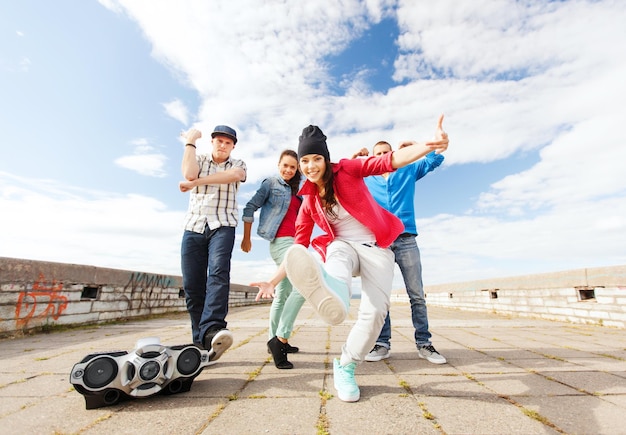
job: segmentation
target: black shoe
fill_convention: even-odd
[[[299,352],[299,348],[294,346],[292,346],[288,343],[285,343],[286,353],[295,353]]]
[[[272,355],[275,365],[279,369],[293,369],[293,364],[287,360],[287,354],[285,344],[283,343],[275,336],[270,340],[268,341],[267,345]]]
[[[286,353],[295,353],[299,352],[299,348],[294,346],[292,346],[288,343],[284,343],[286,347],[286,349],[285,347]],[[269,345],[268,343],[267,352],[271,354],[271,351]]]
[[[210,350],[209,357],[209,361],[215,361],[220,358],[225,351],[233,344],[233,335],[228,329],[214,329],[213,330],[209,330],[205,333],[203,343],[205,349]]]

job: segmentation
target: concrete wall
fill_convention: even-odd
[[[45,262],[0,257],[0,337],[56,325],[83,324],[92,324],[143,316],[186,311],[184,293],[182,289],[182,277],[80,265]],[[254,300],[258,289],[231,283],[230,306],[257,304]],[[265,300],[258,303],[269,303]]]
[[[92,324],[135,317],[186,311],[181,277],[79,265],[35,261],[0,257],[0,337],[55,325]],[[425,287],[427,304],[470,310],[486,311],[580,323],[589,323],[626,328],[626,265],[613,267],[581,269],[561,272],[455,283]],[[256,288],[231,283],[230,306],[255,304]],[[408,302],[405,289],[393,291],[392,301]],[[265,300],[257,303],[270,303]]]
[[[486,311],[578,323],[587,323],[626,328],[626,266],[582,269],[551,273],[446,284],[425,287],[427,305],[450,307],[467,310]],[[393,300],[408,301],[405,290],[394,291]]]

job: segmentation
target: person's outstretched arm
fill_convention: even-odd
[[[274,289],[276,285],[286,277],[286,272],[284,264],[284,260],[270,280],[265,282],[258,282],[250,283],[248,286],[259,287],[259,291],[254,301],[258,301],[261,299],[268,299],[274,297]]]
[[[439,118],[435,138],[434,140],[423,142],[413,142],[412,146],[406,146],[393,152],[391,162],[394,169],[397,169],[405,166],[423,157],[434,150],[438,153],[444,152],[448,147],[448,135],[443,131],[442,124],[444,116],[442,113]]]

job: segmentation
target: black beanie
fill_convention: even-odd
[[[298,158],[310,154],[316,154],[323,155],[326,160],[330,161],[330,157],[326,141],[326,137],[318,126],[310,125],[302,130],[302,134],[299,138]]]

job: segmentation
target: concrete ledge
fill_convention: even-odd
[[[612,267],[592,268],[541,274],[453,283],[425,287],[426,300],[429,305],[479,311],[488,311],[498,313],[580,323],[598,324],[622,328],[626,328],[626,265]],[[403,289],[394,291],[393,300],[409,301],[404,289]]]
[[[125,319],[187,311],[181,276],[164,275],[80,265],[8,258],[0,257],[0,336],[12,335],[55,325],[93,324]],[[259,289],[232,283],[228,306],[237,306],[257,304],[268,304],[267,300],[257,302],[253,301]]]
[[[427,287],[429,293],[448,291],[456,291],[477,290],[494,288],[507,289],[526,289],[535,290],[541,288],[549,289],[583,287],[626,287],[626,265],[609,267],[578,269],[558,272],[489,279],[436,285]]]
[[[182,288],[182,277],[80,265],[36,261],[0,257],[0,337],[56,325],[92,324],[138,317],[187,311]],[[541,274],[453,283],[425,287],[427,304],[476,311],[485,311],[522,316],[626,328],[626,265]],[[229,307],[271,303],[267,299],[255,303],[257,288],[231,283]],[[392,301],[409,302],[404,289],[393,291]]]

